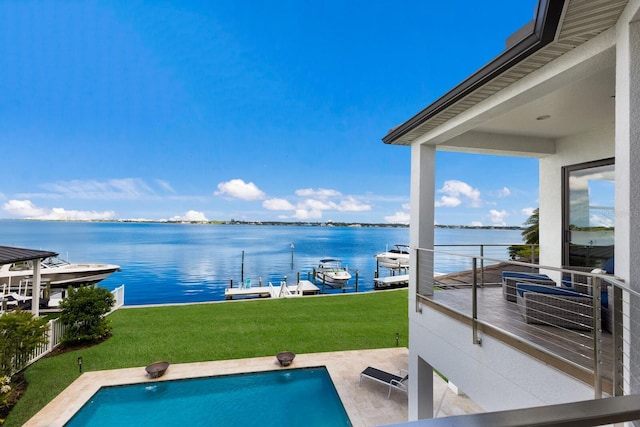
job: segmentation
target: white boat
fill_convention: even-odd
[[[320,259],[320,263],[316,271],[316,280],[332,287],[338,287],[343,285],[351,278],[351,274],[349,273],[347,268],[342,266],[342,260],[331,258]]]
[[[77,286],[83,284],[94,284],[104,279],[116,271],[120,271],[120,266],[111,264],[93,263],[71,263],[60,258],[52,256],[41,260],[40,276],[43,283],[48,283],[53,287],[59,287]],[[21,281],[32,279],[33,273],[33,268],[30,260],[1,265],[0,268],[0,285],[17,286]]]
[[[374,255],[380,265],[387,268],[394,268],[398,269],[403,268],[409,268],[409,246],[402,244],[396,244],[394,249],[388,249],[384,252]]]

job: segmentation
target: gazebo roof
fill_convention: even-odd
[[[58,253],[50,251],[46,251],[12,247],[6,246],[0,246],[0,265],[18,262],[45,258],[58,255]]]

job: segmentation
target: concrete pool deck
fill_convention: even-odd
[[[169,367],[165,375],[157,379],[150,379],[147,375],[144,367],[85,372],[25,424],[25,426],[48,427],[61,427],[103,386],[143,383],[180,379],[309,367],[326,366],[351,421],[354,427],[376,426],[407,421],[407,394],[394,390],[387,400],[388,387],[373,381],[363,380],[360,386],[360,372],[368,366],[372,366],[395,373],[408,368],[408,350],[404,348],[383,349],[305,354],[296,355],[295,359],[289,367],[281,367],[274,356],[219,361],[173,364]],[[481,408],[465,396],[454,393],[441,378],[434,374],[434,406],[437,417],[483,412]]]

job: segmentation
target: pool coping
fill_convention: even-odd
[[[388,388],[380,384],[369,382],[360,384],[360,372],[368,366],[373,366],[393,372],[408,368],[408,349],[400,347],[385,349],[361,350],[321,353],[298,354],[290,366],[282,368],[274,356],[192,363],[172,364],[161,378],[150,379],[143,367],[85,372],[28,421],[24,426],[31,427],[63,427],[73,416],[101,387],[142,383],[151,383],[172,380],[256,372],[325,366],[329,373],[353,426],[366,426],[396,423],[407,421],[407,394],[400,392],[391,392],[391,398],[387,399]]]

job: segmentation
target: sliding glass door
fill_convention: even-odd
[[[583,266],[597,268],[602,268],[607,261],[614,255],[615,201],[615,169],[614,158],[574,165],[563,168],[563,225],[564,229],[563,266]]]

